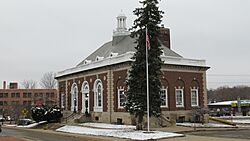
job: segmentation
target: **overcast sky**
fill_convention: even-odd
[[[104,43],[111,40],[113,31],[116,27],[116,16],[120,14],[122,10],[127,17],[127,26],[131,27],[135,17],[132,12],[137,7],[141,7],[137,0],[34,0],[0,0],[0,88],[4,80],[8,82],[28,80],[36,80],[38,84],[43,74],[50,71],[57,72],[75,66]],[[250,85],[250,45],[250,0],[162,0],[159,5],[161,10],[165,12],[162,23],[171,29],[171,48],[185,58],[204,59],[211,68],[207,71],[207,84],[208,88],[214,88],[226,85]]]

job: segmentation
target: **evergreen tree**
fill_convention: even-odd
[[[161,20],[163,12],[159,10],[158,4],[158,0],[145,0],[140,2],[143,6],[143,8],[136,8],[133,12],[138,18],[134,21],[134,25],[132,27],[132,32],[131,36],[136,39],[137,46],[135,48],[137,50],[132,59],[134,60],[129,75],[128,84],[127,82],[129,88],[127,94],[128,101],[126,105],[127,110],[133,115],[137,118],[137,129],[141,130],[142,128],[143,117],[147,110],[147,96],[146,67],[146,26],[148,30],[148,35],[150,42],[150,48],[148,51],[148,57],[149,79],[149,87],[150,113],[149,111],[150,116],[156,116],[160,115],[161,111],[160,107],[161,103],[160,95],[161,81],[160,83],[161,71],[161,66],[163,63],[161,60],[160,56],[162,52],[159,47],[161,46],[158,38]]]

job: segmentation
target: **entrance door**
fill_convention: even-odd
[[[84,98],[82,102],[84,103],[83,112],[84,113],[86,114],[89,113],[89,93],[84,93]]]
[[[85,81],[84,83],[83,81],[82,90],[82,113],[85,113],[86,114],[90,112],[89,107],[90,107],[89,104],[89,86],[87,81]]]

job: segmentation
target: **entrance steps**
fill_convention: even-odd
[[[64,111],[63,114],[63,118],[61,119],[61,123],[69,124],[73,124],[78,123],[88,122],[92,121],[91,116],[90,114],[86,114],[88,115],[81,113],[75,113],[71,111]]]

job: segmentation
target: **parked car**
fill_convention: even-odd
[[[30,119],[19,119],[18,121],[18,125],[28,125],[33,123],[34,122]]]
[[[4,119],[3,115],[0,115],[0,122],[1,122],[5,121],[5,117]]]

